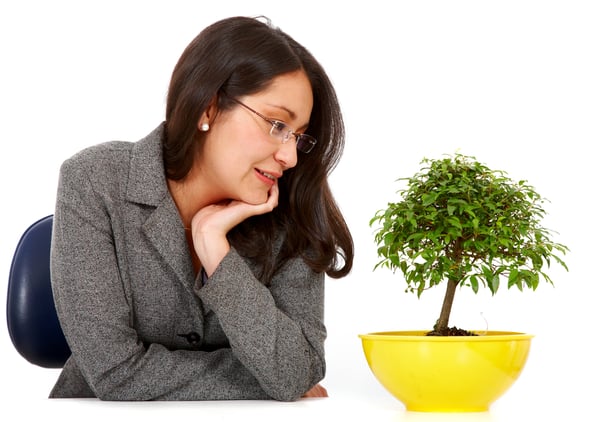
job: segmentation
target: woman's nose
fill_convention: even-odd
[[[290,140],[286,142],[281,144],[275,153],[275,159],[286,169],[294,168],[297,163],[297,153],[296,142],[293,135]]]

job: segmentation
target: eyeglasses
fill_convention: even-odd
[[[296,133],[284,122],[277,120],[270,119],[236,99],[229,97],[230,99],[271,124],[270,135],[284,143],[288,142],[293,135],[296,141],[296,146],[298,150],[304,153],[310,153],[318,141],[315,138],[309,135],[300,133]]]

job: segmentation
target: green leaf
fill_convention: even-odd
[[[435,193],[425,193],[427,194],[423,194],[423,206],[428,206],[432,204],[436,201],[437,197],[437,194]]]
[[[470,278],[470,284],[472,289],[474,293],[478,293],[479,289],[479,283],[477,277],[474,275],[473,274]]]

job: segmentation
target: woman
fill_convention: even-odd
[[[59,318],[72,352],[50,397],[97,397],[103,400],[195,400],[260,399],[295,400],[303,396],[327,396],[326,390],[318,384],[325,375],[323,307],[325,274],[337,279],[348,274],[353,263],[352,237],[328,187],[327,177],[342,153],[344,129],[335,92],[325,72],[310,53],[282,31],[256,19],[239,17],[221,20],[202,31],[185,50],[174,70],[168,94],[165,122],[138,143],[112,142],[88,148],[66,161],[61,168],[54,223],[51,265],[53,289]]]

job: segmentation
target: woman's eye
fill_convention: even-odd
[[[273,130],[279,132],[283,132],[286,128],[288,126],[284,123],[280,121],[274,120],[272,123],[273,127]]]

